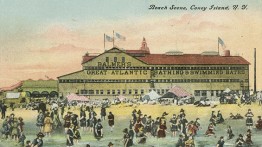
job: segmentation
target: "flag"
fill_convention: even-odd
[[[127,38],[123,36],[118,33],[115,33],[116,37],[116,39],[121,39],[119,40],[125,41],[126,39]]]
[[[218,38],[218,42],[222,47],[224,50],[226,47],[226,46],[222,39],[219,37]]]
[[[113,38],[107,35],[105,35],[105,41],[108,42],[113,42]]]

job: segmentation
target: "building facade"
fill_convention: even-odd
[[[201,54],[184,54],[178,51],[171,51],[164,54],[151,54],[145,39],[144,38],[140,50],[123,50],[116,48],[110,49],[99,55],[95,56],[89,55],[88,53],[83,57],[82,66],[82,70],[58,77],[58,85],[59,93],[65,96],[70,93],[76,93],[80,95],[85,95],[91,98],[111,98],[119,95],[123,95],[130,98],[137,98],[151,91],[152,89],[161,95],[167,92],[172,87],[176,85],[183,88],[197,97],[200,96],[217,96],[222,91],[227,88],[229,88],[240,93],[249,90],[249,65],[250,63],[240,56],[230,56],[229,50],[225,56],[221,56],[214,52],[204,52]]]
[[[23,81],[21,88],[22,91],[28,93],[26,94],[30,97],[58,97],[58,81],[56,80],[51,79],[45,80],[40,79],[38,80],[32,80],[31,79]]]

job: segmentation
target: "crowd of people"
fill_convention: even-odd
[[[2,134],[2,139],[11,139],[18,143],[19,146],[24,147],[35,147],[35,146],[39,147],[43,146],[43,140],[42,140],[45,135],[41,132],[40,132],[35,136],[37,136],[32,142],[29,140],[28,139],[25,143],[26,137],[24,131],[24,126],[25,124],[22,117],[18,117],[13,113],[12,112],[9,116],[5,116],[3,119],[2,128],[1,130]]]
[[[193,121],[189,121],[186,119],[186,115],[184,110],[182,108],[179,113],[180,114],[173,114],[171,119],[168,121],[166,117],[169,114],[165,112],[160,116],[154,119],[150,115],[144,114],[139,110],[134,109],[131,115],[132,117],[130,121],[129,128],[130,129],[126,128],[123,130],[124,134],[123,141],[124,139],[124,146],[127,147],[132,146],[134,143],[134,137],[138,138],[137,139],[136,143],[141,144],[145,144],[147,139],[151,137],[164,138],[168,135],[166,134],[171,132],[173,137],[175,137],[178,133],[179,135],[179,139],[177,145],[178,146],[194,146],[194,138],[198,131],[200,127],[199,118],[197,118]]]
[[[40,147],[44,145],[43,137],[50,137],[55,130],[63,130],[65,135],[65,145],[69,147],[79,143],[82,137],[80,132],[90,132],[99,142],[104,136],[102,121],[107,121],[107,125],[112,133],[114,131],[115,117],[112,112],[107,112],[107,106],[102,106],[98,115],[93,106],[82,105],[73,113],[71,106],[61,105],[55,102],[47,108],[46,104],[44,103],[39,104],[38,114],[35,121],[36,126],[40,129],[36,133],[36,138],[31,141],[26,139],[24,128],[25,124],[22,117],[17,117],[13,112],[9,116],[5,116],[7,109],[6,105],[1,104],[1,109],[3,122],[1,131],[3,139],[11,139],[18,143],[21,146],[32,147],[36,146]],[[146,114],[139,110],[134,109],[130,114],[130,118],[129,125],[123,129],[123,146],[129,147],[135,144],[146,144],[148,139],[153,138],[163,139],[167,137],[168,134],[173,137],[178,137],[176,144],[177,147],[195,147],[195,139],[199,136],[203,135],[198,133],[201,128],[200,123],[200,119],[196,117],[194,120],[188,120],[184,109],[181,109],[178,113],[168,114],[167,112],[163,112],[161,116],[154,118],[150,114]],[[245,145],[253,145],[252,136],[252,129],[254,125],[258,130],[262,130],[262,120],[260,115],[255,123],[253,119],[254,115],[250,108],[244,116],[246,119],[246,123],[247,131],[245,135],[239,134],[234,144],[238,147]],[[216,137],[216,129],[217,125],[227,125],[220,110],[216,112],[212,111],[206,131],[204,135],[206,136],[212,136]],[[225,134],[227,136],[227,140],[232,140],[235,136],[232,126],[228,125]],[[217,143],[217,147],[222,147],[226,141],[224,140],[224,136],[221,136]],[[113,146],[112,141],[107,146]],[[233,114],[229,117],[235,117]],[[67,111],[65,113],[65,107]]]

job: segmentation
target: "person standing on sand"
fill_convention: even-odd
[[[101,123],[101,119],[98,119],[96,124],[95,125],[94,135],[97,140],[101,140],[99,139],[103,138],[103,127]]]
[[[53,122],[50,116],[50,113],[48,112],[47,111],[46,116],[44,120],[44,124],[43,131],[46,135],[47,136],[49,136],[50,138],[52,130],[52,126]]]
[[[108,123],[110,127],[110,131],[112,132],[114,127],[114,116],[111,111],[110,113],[109,111],[108,119]]]
[[[106,108],[103,106],[102,106],[100,114],[101,116],[101,121],[105,120],[106,116]]]
[[[40,127],[39,128],[39,131],[42,132],[43,130],[44,121],[45,117],[42,111],[43,110],[39,110],[39,113],[37,117],[37,121],[36,126]]]
[[[245,116],[246,118],[246,127],[247,125],[248,129],[252,129],[253,123],[253,119],[251,118],[255,115],[251,112],[251,109],[248,109],[248,111]]]
[[[71,114],[73,113],[68,111],[66,115],[65,115],[63,119],[64,119],[64,125],[65,133],[67,133],[67,131],[71,124]]]
[[[234,136],[231,126],[228,126],[227,132],[228,136],[228,140],[232,139]]]
[[[123,131],[124,135],[123,137],[124,147],[130,147],[131,145],[130,146],[131,141],[130,143],[130,137],[128,133],[128,129],[126,127]]]
[[[6,116],[7,106],[4,104],[2,104],[1,111],[1,116],[2,114],[1,118],[4,119]]]
[[[166,136],[166,131],[167,133],[166,129],[167,129],[165,120],[160,119],[162,120],[160,120],[161,123],[160,124],[157,133],[158,131],[157,136],[159,138],[165,138]]]
[[[85,108],[82,106],[80,109],[80,119],[79,117],[80,124],[80,126],[84,132],[85,128],[86,130],[86,117]]]
[[[72,147],[74,144],[74,133],[73,128],[74,126],[75,125],[71,124],[66,133],[67,134],[67,138],[66,143],[67,147]]]

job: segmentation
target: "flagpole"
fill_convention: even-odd
[[[113,49],[114,47],[114,29],[113,31]]]
[[[219,52],[219,37],[218,40],[218,55],[220,55]]]
[[[105,50],[105,32],[104,34],[104,52]]]

